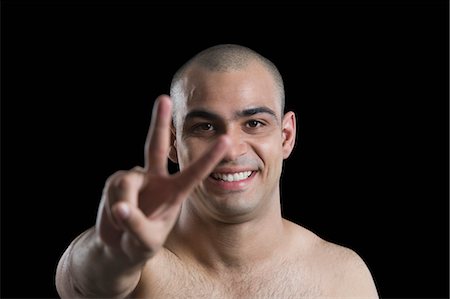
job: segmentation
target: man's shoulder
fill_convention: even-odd
[[[329,280],[330,284],[335,285],[334,289],[336,289],[337,294],[343,294],[347,295],[358,294],[364,294],[370,297],[378,297],[372,276],[366,263],[360,255],[354,249],[324,239],[310,230],[302,226],[295,224],[291,224],[299,251],[299,255],[304,260],[308,260],[317,271],[322,280]],[[354,293],[347,293],[348,290],[353,290]],[[358,287],[353,286],[358,284]]]
[[[378,296],[374,280],[368,266],[361,256],[354,250],[344,246],[331,243],[332,242],[326,242],[329,247],[334,251],[333,258],[335,267],[332,270],[336,278],[336,287],[338,294],[345,296],[359,296],[367,298],[378,298]]]
[[[289,228],[293,241],[300,247],[305,250],[310,251],[311,254],[316,254],[321,256],[322,258],[327,257],[336,259],[342,262],[360,262],[361,260],[360,256],[352,249],[343,245],[338,244],[328,240],[326,240],[311,230],[301,225],[295,223],[291,221],[286,220],[287,225]]]

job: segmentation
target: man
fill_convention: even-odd
[[[282,218],[279,188],[283,162],[291,153],[296,139],[296,121],[294,112],[284,113],[284,89],[282,79],[277,69],[270,61],[248,48],[236,45],[218,45],[202,51],[186,63],[174,76],[169,96],[161,95],[155,103],[145,149],[145,168],[137,167],[129,171],[118,171],[107,180],[100,205],[96,225],[75,239],[59,261],[56,277],[57,290],[62,298],[86,297],[133,298],[299,298],[340,297],[378,298],[377,292],[371,274],[362,259],[352,250],[325,241],[306,229]],[[167,169],[167,157],[179,164],[180,172],[170,175]]]

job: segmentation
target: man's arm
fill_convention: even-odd
[[[95,234],[95,228],[91,228],[80,235],[71,243],[64,253],[58,264],[56,275],[56,287],[58,292],[62,298],[74,298],[98,296],[99,294],[111,298],[124,298],[134,290],[140,278],[142,263],[134,265],[130,263],[126,257],[120,258],[120,255],[108,253],[108,248],[98,238]]]

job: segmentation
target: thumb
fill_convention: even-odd
[[[160,246],[161,241],[157,233],[155,236],[155,231],[160,231],[161,229],[157,223],[153,223],[148,220],[145,215],[138,207],[131,205],[127,202],[122,201],[115,204],[112,209],[113,214],[121,228],[126,232],[127,232],[139,243],[141,248],[149,251],[153,251]]]
[[[114,217],[118,223],[120,223],[122,227],[125,221],[126,223],[127,219],[129,219],[131,212],[129,204],[128,204],[124,202],[119,202],[113,207],[112,211],[113,210]]]
[[[120,227],[125,231],[127,231],[133,234],[139,234],[140,229],[143,225],[147,220],[144,214],[136,207],[134,207],[127,202],[123,201],[119,201],[112,207],[112,211],[115,219]]]

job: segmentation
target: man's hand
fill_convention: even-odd
[[[101,240],[113,254],[124,255],[129,259],[131,265],[139,265],[151,257],[162,247],[178,216],[182,202],[186,199],[197,184],[207,177],[224,155],[229,143],[225,137],[220,137],[210,150],[206,150],[205,155],[182,171],[172,175],[168,173],[167,160],[170,147],[171,101],[168,96],[162,95],[156,100],[153,110],[152,118],[145,146],[145,169],[137,167],[129,171],[120,171],[111,176],[107,181],[104,189],[96,225],[96,229]]]

